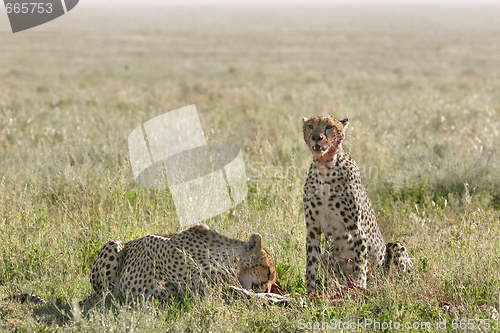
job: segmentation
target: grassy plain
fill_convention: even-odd
[[[491,319],[500,304],[500,231],[498,227],[500,200],[500,6],[366,7],[171,7],[127,8],[116,5],[93,7],[81,5],[68,15],[34,30],[16,34],[5,31],[0,34],[0,297],[19,291],[37,293],[50,303],[44,308],[0,300],[0,329],[24,332],[86,331],[91,332],[209,331],[294,332],[310,322],[374,320],[381,322],[416,323],[419,331],[437,331],[435,322],[447,320],[447,331],[452,329],[452,319]],[[190,104],[196,104],[207,140],[235,142],[242,148],[250,183],[247,201],[207,223],[229,236],[245,239],[253,232],[262,233],[266,247],[276,260],[281,284],[290,292],[305,296],[305,231],[301,194],[311,157],[301,138],[301,117],[322,114],[351,118],[345,146],[359,165],[386,241],[399,240],[407,246],[416,268],[408,280],[378,278],[365,299],[349,300],[335,306],[322,302],[307,303],[307,308],[270,306],[236,299],[228,305],[217,292],[179,306],[119,305],[115,308],[95,307],[86,315],[72,315],[65,303],[90,296],[89,269],[102,244],[111,239],[130,240],[146,234],[181,231],[169,192],[144,190],[135,186],[128,158],[127,136],[137,125],[157,115]],[[441,301],[450,303],[451,311],[443,311]],[[320,292],[325,295],[334,292],[328,288]]]

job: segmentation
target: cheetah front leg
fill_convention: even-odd
[[[349,250],[353,252],[354,258],[353,262],[351,266],[353,276],[357,277],[356,282],[360,287],[366,288],[367,284],[367,273],[369,264],[368,253],[368,245],[367,238],[364,232],[358,229],[354,234],[353,241]],[[350,226],[351,230],[354,226]]]
[[[306,242],[307,254],[306,279],[306,287],[307,293],[316,292],[316,280],[317,272],[321,255],[320,241],[321,239],[321,230],[318,222],[317,226],[313,219],[308,220],[309,215],[306,212],[307,230]]]

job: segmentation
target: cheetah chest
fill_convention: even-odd
[[[321,214],[320,221],[321,229],[326,238],[327,242],[327,247],[335,254],[344,254],[348,250],[350,242],[352,244],[353,234],[347,230],[346,225],[339,213],[339,211],[326,209],[322,209],[325,211],[319,213]]]
[[[312,212],[320,226],[322,232],[325,236],[327,241],[327,246],[333,254],[344,255],[349,251],[350,245],[353,241],[353,238],[355,230],[354,226],[355,224],[353,220],[355,215],[345,203],[350,200],[346,195],[332,189],[329,183],[320,182],[319,189],[314,196],[311,197],[311,204]]]

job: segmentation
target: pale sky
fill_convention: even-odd
[[[413,7],[424,6],[447,6],[460,7],[460,5],[471,6],[480,6],[480,4],[491,4],[500,5],[500,0],[80,0],[78,4],[72,12],[67,14],[78,15],[78,10],[87,7],[93,7],[101,5],[110,6],[126,6],[130,5],[137,6],[160,5],[173,6],[205,6],[209,5],[230,6],[260,6],[264,5],[279,6],[306,6],[311,5],[315,6],[328,5],[334,6],[336,5],[360,7],[381,5],[390,7],[391,6],[399,7],[408,5]],[[6,11],[0,6],[0,33],[6,33],[11,30]],[[44,26],[44,28],[50,29],[50,26]],[[59,20],[63,19],[62,16]]]
[[[352,4],[388,4],[403,5],[410,4],[414,5],[423,4],[458,4],[499,3],[499,0],[414,0],[82,0],[79,4],[80,6],[83,2],[94,5],[97,4],[142,4],[183,5],[207,5],[211,4],[228,5],[252,5],[257,4],[280,5],[300,5],[317,4],[330,5],[341,4],[345,5]]]

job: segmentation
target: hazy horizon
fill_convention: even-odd
[[[350,1],[344,0],[313,0],[309,1],[305,0],[232,0],[210,0],[206,1],[200,0],[146,0],[139,2],[135,0],[85,0],[85,4],[100,5],[114,4],[139,5],[149,4],[156,5],[174,5],[178,6],[187,5],[226,5],[230,6],[237,5],[259,6],[266,5],[281,5],[279,6],[302,5],[306,6],[315,5],[393,5],[397,6],[414,5],[469,5],[492,4],[498,4],[498,2],[493,0],[488,1],[484,0],[480,1],[464,0],[455,1],[451,0],[440,0],[436,1],[428,0],[409,0],[404,2],[393,0],[354,0]],[[83,4],[80,1],[79,5]]]

